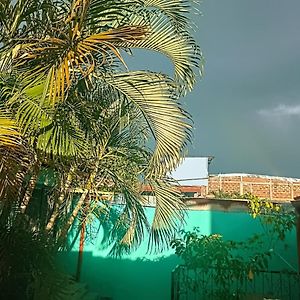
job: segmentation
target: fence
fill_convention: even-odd
[[[279,177],[256,175],[249,175],[243,174],[239,176],[222,175],[216,176],[211,175],[209,178],[206,194],[210,195],[212,193],[221,191],[230,194],[237,193],[242,195],[246,193],[250,193],[257,196],[261,198],[266,198],[272,200],[283,201],[294,200],[295,197],[300,196],[300,179]]]
[[[262,271],[256,272],[249,279],[249,273],[237,280],[232,280],[232,276],[227,282],[216,282],[216,269],[189,269],[184,266],[178,266],[172,273],[172,281],[171,300],[229,300],[233,299],[250,300],[276,299],[277,300],[300,300],[300,277],[299,273],[270,271]]]

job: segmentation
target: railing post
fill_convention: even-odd
[[[171,300],[179,300],[178,291],[179,293],[178,284],[178,276],[179,266],[178,266],[172,271],[171,276]]]
[[[293,202],[292,200],[291,202],[294,207],[296,211],[296,231],[297,245],[298,263],[298,274],[300,271],[300,197],[296,197]]]
[[[175,297],[175,290],[174,292],[175,286],[174,280],[175,278],[174,273],[174,269],[171,273],[171,300],[176,300]]]

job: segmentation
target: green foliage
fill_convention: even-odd
[[[57,300],[82,299],[87,293],[86,287],[77,283],[71,276],[62,272],[56,265],[54,261],[55,253],[55,245],[53,240],[43,235],[32,230],[32,225],[22,216],[18,216],[14,222],[13,226],[1,224],[0,229],[0,297],[4,296],[8,299],[24,300],[29,299],[42,299]]]
[[[295,227],[296,223],[296,215],[294,211],[291,207],[285,206],[281,204],[271,202],[270,200],[262,199],[255,196],[251,196],[246,199],[249,199],[248,205],[250,214],[253,218],[258,218],[265,231],[269,238],[274,240],[278,239],[282,241],[285,239],[286,233],[290,232]]]
[[[208,235],[201,235],[197,228],[192,232],[182,232],[181,237],[172,241],[171,245],[175,250],[176,254],[183,259],[184,265],[200,274],[206,274],[204,281],[207,286],[207,297],[213,297],[213,299],[241,299],[244,290],[238,290],[233,288],[235,282],[239,282],[241,287],[243,282],[253,279],[260,270],[267,270],[270,258],[276,251],[278,243],[284,241],[286,234],[295,228],[296,220],[296,214],[290,206],[277,204],[265,199],[261,199],[251,194],[239,195],[238,193],[234,194],[228,194],[221,191],[215,194],[216,198],[235,199],[247,199],[248,203],[249,213],[252,218],[258,219],[263,229],[263,234],[256,235],[244,241],[240,242],[229,240],[225,240],[218,234]],[[186,283],[190,289],[196,289],[200,282],[195,279],[196,275],[186,279]],[[214,288],[209,286],[209,282],[215,282]]]
[[[58,176],[49,203],[45,230],[53,234],[55,226],[63,227],[58,231],[65,236],[72,223],[83,210],[91,207],[90,203],[97,195],[106,192],[124,196],[125,206],[119,218],[128,218],[130,225],[119,242],[131,249],[137,246],[144,237],[145,228],[149,228],[143,209],[144,201],[140,194],[142,184],[151,185],[157,198],[155,218],[151,229],[151,243],[157,250],[167,245],[183,218],[183,213],[176,211],[184,206],[178,193],[172,189],[167,175],[178,165],[190,141],[192,123],[189,115],[181,106],[179,98],[192,89],[196,80],[196,72],[202,69],[202,54],[199,47],[191,35],[188,14],[194,7],[191,1],[174,1],[171,5],[166,1],[81,0],[63,1],[41,0],[23,1],[2,0],[0,6],[0,142],[6,147],[0,154],[3,170],[12,170],[8,177],[11,184],[5,183],[7,188],[0,189],[0,198],[7,199],[9,188],[16,197],[12,201],[25,212],[33,190],[41,168],[51,170]],[[174,65],[175,74],[171,77],[150,71],[129,71],[126,65],[126,55],[135,47],[159,52],[167,56]],[[12,181],[16,174],[13,170],[15,165],[24,165],[28,166],[20,171],[20,180]],[[16,140],[25,147],[15,149],[15,161],[8,155]],[[65,237],[58,233],[56,237],[61,241]]]
[[[67,290],[69,278],[44,279],[57,273],[50,268],[47,273],[40,258],[35,263],[32,259],[50,249],[50,257],[60,247],[64,245],[68,232],[76,219],[83,228],[91,220],[91,215],[107,218],[100,203],[121,197],[124,203],[108,227],[111,232],[109,241],[115,240],[113,253],[129,252],[140,244],[147,230],[151,231],[150,244],[160,251],[170,240],[183,218],[183,203],[171,184],[172,180],[167,176],[179,163],[190,140],[192,123],[189,115],[181,106],[179,98],[192,89],[196,80],[196,72],[202,73],[202,54],[199,47],[191,35],[188,13],[192,10],[192,1],[180,1],[124,0],[0,0],[0,214],[4,229],[1,251],[2,260],[7,259],[7,268],[1,268],[1,280],[10,288],[21,278],[22,293],[27,287],[34,298],[51,299],[48,281]],[[173,77],[150,71],[131,71],[127,68],[125,56],[135,47],[160,52],[169,58],[175,69]],[[141,195],[142,185],[150,185],[156,195],[157,205],[152,227],[148,222],[144,209],[145,200]],[[21,264],[15,265],[6,248],[21,260]],[[24,227],[17,221],[20,216],[28,225]],[[24,248],[24,260],[18,251]],[[47,171],[53,174],[53,178],[46,176]]]
[[[261,224],[265,232],[267,237],[274,243],[276,239],[283,241],[285,238],[286,233],[290,232],[295,227],[296,223],[296,215],[294,210],[287,204],[283,204],[275,203],[268,199],[262,199],[250,193],[240,194],[236,192],[234,193],[226,193],[221,190],[213,193],[215,198],[224,199],[244,199],[248,200],[249,213],[253,219],[257,218]]]
[[[231,193],[225,192],[221,190],[217,190],[219,191],[213,191],[212,193],[214,197],[214,198],[221,199],[248,199],[248,194],[246,194],[242,195],[237,192]]]
[[[210,275],[206,279],[207,283],[214,282],[214,288],[210,287],[207,290],[207,297],[215,297],[212,299],[238,299],[243,292],[239,290],[232,290],[232,286],[234,286],[234,282],[242,283],[248,280],[252,280],[259,270],[263,270],[267,269],[269,260],[273,251],[268,250],[264,251],[262,247],[263,242],[260,236],[256,235],[244,241],[240,242],[229,240],[225,240],[222,236],[217,234],[207,235],[200,234],[199,228],[191,232],[181,232],[181,237],[171,242],[171,247],[175,249],[175,254],[179,256],[183,261],[185,266],[189,269],[193,269],[194,271]],[[200,283],[191,277],[186,281],[190,288],[194,288]]]

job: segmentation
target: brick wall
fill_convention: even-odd
[[[207,196],[211,196],[215,192],[222,191],[222,192],[231,194],[232,193],[244,194],[248,192],[261,198],[267,198],[273,200],[293,200],[295,197],[300,196],[300,179],[285,178],[268,176],[250,175],[243,174],[237,175],[232,175],[229,174],[225,175],[218,175],[209,177],[207,192]]]
[[[267,176],[246,174],[240,174],[236,175],[227,174],[225,175],[210,175],[208,181],[208,186],[182,186],[178,187],[179,190],[187,195],[187,197],[193,197],[200,198],[213,197],[215,192],[221,191],[228,194],[232,194],[235,193],[243,195],[243,194],[250,193],[261,198],[269,199],[279,201],[285,201],[294,200],[295,197],[300,197],[300,179]],[[151,187],[149,186],[143,186],[143,192],[151,192]]]

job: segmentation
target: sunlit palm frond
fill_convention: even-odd
[[[190,0],[175,0],[171,1],[167,0],[143,0],[145,6],[151,8],[153,8],[160,12],[162,12],[167,16],[168,16],[174,27],[178,30],[184,29],[190,25],[191,20],[189,19],[187,14],[195,7],[191,5],[197,3],[200,1]]]
[[[22,45],[18,44],[12,46],[1,49],[1,47],[0,45],[0,49],[3,51],[0,51],[0,73],[10,72],[12,69],[13,61],[17,56],[22,47]]]
[[[36,146],[39,150],[49,155],[68,158],[75,157],[79,158],[79,157],[84,155],[84,153],[88,146],[85,140],[83,132],[72,123],[72,121],[66,122],[60,122],[59,118],[53,120],[50,124],[40,128]]]
[[[83,132],[78,124],[76,117],[71,113],[67,116],[59,105],[54,109],[47,101],[43,101],[44,96],[44,81],[42,76],[27,85],[27,81],[20,82],[20,88],[14,88],[10,90],[6,86],[7,105],[14,113],[16,123],[21,133],[27,138],[29,143],[43,153],[47,155],[69,157],[73,157],[83,153],[87,147],[87,143]]]
[[[19,87],[14,86],[10,88],[6,85],[6,91],[7,99],[6,104],[14,113],[15,119],[23,135],[28,136],[34,132],[38,131],[40,127],[50,123],[52,119],[54,111],[47,103],[43,102],[43,98],[44,84],[43,78],[39,78],[34,81],[28,84],[26,80],[19,82]]]
[[[64,33],[63,37],[52,37],[30,44],[23,48],[18,59],[18,65],[27,69],[28,76],[35,77],[46,76],[45,87],[50,103],[54,104],[65,100],[65,95],[69,89],[72,83],[83,77],[88,79],[88,77],[94,70],[96,66],[100,66],[108,61],[112,61],[116,58],[125,64],[118,48],[114,45],[117,41],[120,42],[126,41],[130,44],[145,37],[147,30],[145,26],[124,26],[119,28],[106,30],[99,33],[85,36],[84,32],[81,33],[75,25],[75,28],[68,29],[70,33]],[[32,64],[35,66],[28,69],[28,65]]]
[[[119,45],[130,48],[142,48],[157,51],[167,56],[173,62],[175,69],[175,79],[178,83],[180,88],[184,92],[193,88],[196,79],[195,75],[195,71],[198,70],[202,73],[202,54],[199,47],[195,41],[187,31],[181,31],[180,33],[175,30],[173,24],[161,13],[150,12],[149,12],[144,16],[135,15],[130,19],[129,23],[137,26],[148,26],[150,32],[145,39],[134,42],[134,46],[126,42]]]
[[[137,248],[141,243],[144,238],[145,232],[149,230],[149,224],[144,210],[142,197],[140,195],[124,186],[121,191],[122,195],[125,205],[120,213],[118,220],[116,221],[112,230],[112,237],[114,241],[113,247],[111,248],[110,255],[116,256],[120,256],[121,254],[128,253]]]
[[[130,101],[136,105],[143,115],[151,130],[155,141],[155,147],[153,157],[151,161],[149,170],[157,174],[164,174],[169,171],[174,169],[178,164],[181,157],[190,138],[190,130],[191,126],[189,122],[189,116],[181,107],[177,100],[177,96],[175,92],[174,83],[165,76],[148,72],[127,72],[129,73],[117,74],[112,77],[108,77],[104,80],[111,85]]]
[[[20,139],[21,135],[19,131],[18,127],[13,119],[10,118],[8,114],[2,111],[0,111],[0,147],[2,146],[6,146],[15,147],[19,145],[20,145]]]
[[[148,182],[154,191],[156,204],[154,217],[151,229],[151,233],[149,243],[149,249],[154,251],[161,250],[167,248],[175,234],[184,222],[185,211],[184,210],[184,203],[180,199],[180,195],[174,186],[168,179],[155,179]]]

